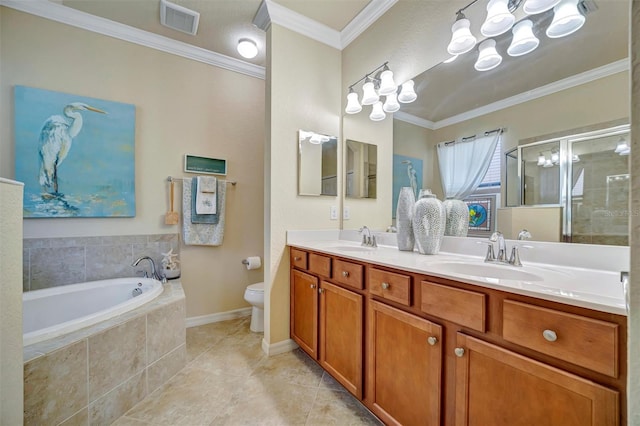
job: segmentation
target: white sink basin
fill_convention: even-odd
[[[480,263],[450,262],[439,262],[428,265],[435,272],[460,274],[470,276],[481,278],[487,278],[508,280],[531,281],[543,281],[543,277],[508,265],[495,265]]]

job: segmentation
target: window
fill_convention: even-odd
[[[497,190],[500,188],[501,180],[501,152],[502,138],[499,139],[492,157],[490,165],[484,178],[480,184],[478,189],[492,188]]]

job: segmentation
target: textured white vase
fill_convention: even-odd
[[[468,232],[469,222],[469,210],[467,205],[464,201],[456,199],[447,199],[443,202],[446,212],[446,218],[445,235],[449,236],[466,237]]]
[[[429,190],[422,190],[420,199],[416,201],[414,208],[413,225],[415,240],[415,244],[420,254],[430,255],[439,253],[444,234],[446,222],[446,211],[442,202],[435,197]]]
[[[412,224],[414,211],[415,199],[413,188],[409,187],[401,187],[396,210],[396,217],[397,237],[398,249],[402,251],[413,251],[415,243],[413,228]]]

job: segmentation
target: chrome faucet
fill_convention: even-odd
[[[133,262],[131,266],[136,267],[141,261],[145,260],[149,261],[151,269],[151,277],[164,283],[168,282],[165,275],[160,272],[158,272],[156,268],[155,263],[151,257],[147,256],[142,256]],[[149,277],[146,271],[144,271],[144,277]]]
[[[520,260],[518,246],[517,244],[512,247],[511,254],[507,261],[506,253],[507,249],[505,240],[503,234],[496,230],[489,239],[487,254],[484,261],[490,263],[501,263],[516,266],[523,266]],[[517,238],[520,240],[531,237],[527,230],[522,230]],[[497,257],[494,253],[493,243],[498,242],[498,252]]]
[[[498,242],[498,252],[497,256],[494,260],[498,262],[506,262],[506,245],[503,234],[497,230],[491,235],[490,240],[492,242]]]
[[[377,247],[376,237],[372,234],[370,230],[367,226],[364,226],[358,230],[362,233],[362,241],[361,246],[373,247]]]

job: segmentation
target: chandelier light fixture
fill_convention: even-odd
[[[525,55],[535,50],[540,45],[540,40],[534,33],[534,20],[528,18],[516,23],[514,13],[522,4],[522,10],[529,16],[537,15],[553,10],[553,19],[544,33],[548,39],[565,37],[579,30],[584,24],[586,20],[585,15],[598,9],[593,0],[489,0],[486,6],[487,15],[481,26],[480,32],[485,38],[478,46],[478,58],[475,64],[476,71],[487,71],[495,68],[502,62],[502,58],[496,47],[496,42],[492,38],[512,31],[511,42],[506,52],[509,56],[516,57]],[[447,47],[447,52],[452,55],[449,62],[454,60],[457,56],[472,51],[479,40],[470,31],[471,23],[462,12],[480,0],[474,0],[456,12],[456,19],[451,28],[452,35],[451,40]]]
[[[393,73],[388,66],[388,61],[381,65],[351,85],[347,97],[347,104],[345,108],[345,113],[350,114],[356,114],[362,111],[364,105],[371,105],[372,107],[369,117],[372,121],[380,121],[386,118],[386,113],[392,113],[400,110],[400,103],[409,103],[415,101],[417,97],[413,87],[414,83],[410,80],[402,84],[400,90],[394,80]],[[362,98],[359,102],[358,94],[353,87],[364,81],[362,88]]]

